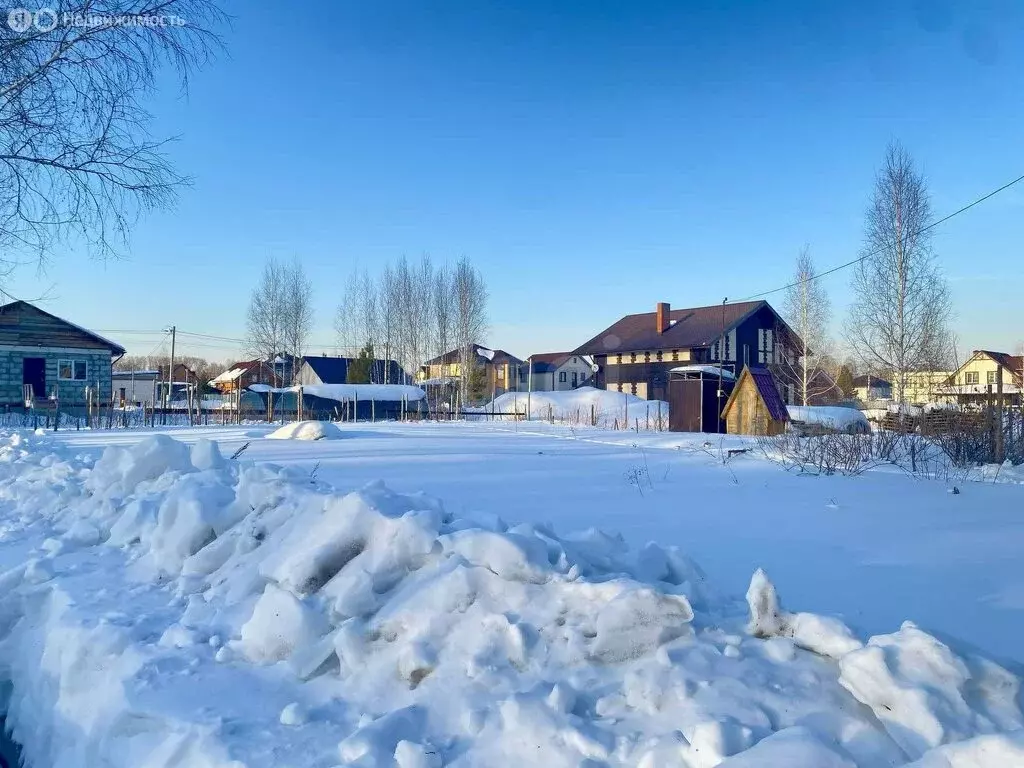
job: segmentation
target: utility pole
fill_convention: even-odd
[[[165,410],[165,422],[166,420],[166,411],[169,407],[169,403],[171,398],[171,391],[173,384],[173,374],[175,353],[176,335],[176,326],[173,325],[164,331],[171,334],[171,346],[169,366],[167,388],[164,394],[163,402],[163,406]]]

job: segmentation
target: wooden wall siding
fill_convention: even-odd
[[[0,313],[0,346],[56,347],[103,350],[110,356],[110,347],[74,326],[48,315],[29,305],[17,304]]]
[[[766,407],[757,390],[752,379],[748,377],[740,381],[740,387],[726,416],[728,434],[759,435],[774,435],[781,434],[785,429],[785,424],[771,419]]]
[[[23,362],[25,358],[41,357],[45,359],[46,394],[48,398],[57,388],[61,405],[86,405],[85,387],[99,388],[100,402],[109,404],[112,395],[111,372],[111,356],[108,350],[68,353],[43,348],[37,352],[0,350],[0,405],[24,406],[23,394],[24,374]],[[60,360],[85,360],[87,364],[87,381],[70,381],[58,380],[58,366]]]

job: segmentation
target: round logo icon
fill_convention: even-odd
[[[9,27],[14,31],[18,33],[26,32],[33,22],[33,13],[23,8],[15,8],[9,10],[7,19]]]
[[[58,21],[57,13],[53,9],[47,8],[42,8],[35,13],[35,18],[34,23],[37,29],[41,32],[48,32],[56,28]]]

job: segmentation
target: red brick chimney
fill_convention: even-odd
[[[657,332],[661,334],[667,331],[670,326],[670,304],[666,302],[660,302],[656,304],[656,322]]]

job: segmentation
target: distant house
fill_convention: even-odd
[[[301,360],[296,380],[297,385],[339,384],[347,383],[348,370],[354,358],[322,356],[304,356]],[[371,366],[370,383],[383,384],[406,384],[408,376],[396,360],[373,360]]]
[[[485,391],[496,395],[517,389],[520,379],[519,368],[525,364],[522,360],[501,349],[493,349],[473,344],[471,362],[483,370],[485,381]],[[416,375],[417,384],[430,385],[460,378],[462,374],[462,363],[463,355],[461,349],[454,349],[423,363]]]
[[[1021,400],[1022,384],[1022,366],[1024,366],[1024,356],[986,350],[975,350],[969,359],[947,378],[938,391],[943,401],[961,404],[984,404],[996,395],[1001,377],[1004,404],[1019,404]]]
[[[879,400],[885,400],[892,399],[892,383],[879,377],[868,374],[854,377],[853,382],[853,391],[856,398],[864,402]]]
[[[592,382],[593,375],[592,364],[587,358],[568,352],[544,353],[531,355],[519,368],[519,382],[518,389],[522,391],[530,388],[534,391],[568,391]]]
[[[598,367],[595,384],[598,388],[628,392],[644,398],[666,400],[670,370],[683,364],[718,364],[735,373],[745,366],[770,366],[797,359],[800,346],[797,336],[766,301],[756,301],[673,310],[668,303],[658,303],[654,312],[627,315],[576,349],[573,354],[591,356]],[[788,402],[792,400],[792,387],[784,386],[784,397]]]
[[[916,371],[905,374],[904,385],[904,398],[907,403],[917,405],[942,402],[946,399],[942,392],[943,387],[953,374],[953,371]]]
[[[113,361],[124,355],[125,349],[116,343],[23,301],[16,301],[0,306],[0,405],[24,407],[26,387],[31,392],[37,405],[51,399],[59,401],[61,408],[85,406],[87,390],[97,403],[110,403],[112,394],[111,372]]]
[[[275,370],[273,363],[256,359],[233,363],[229,368],[210,381],[209,385],[222,394],[230,394],[245,389],[254,384],[268,384],[278,386],[285,384],[290,384],[290,380],[284,379]]]
[[[784,433],[789,417],[786,405],[771,373],[767,368],[746,366],[742,371],[723,410],[723,417],[726,422],[728,433],[761,436]]]
[[[114,405],[118,407],[143,406],[150,408],[156,403],[162,402],[159,392],[160,372],[156,370],[141,370],[139,371],[113,371],[112,376],[112,381]]]
[[[826,370],[818,369],[811,376],[807,388],[809,395],[807,405],[816,406],[831,405],[843,401],[843,393],[834,378]]]

